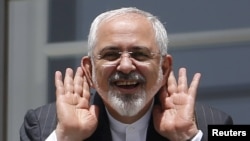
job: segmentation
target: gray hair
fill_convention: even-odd
[[[161,55],[166,55],[167,53],[167,49],[168,41],[167,32],[164,26],[158,18],[151,14],[145,11],[133,7],[129,7],[127,8],[122,8],[105,12],[101,14],[95,18],[91,25],[90,30],[88,37],[88,46],[89,54],[87,55],[92,56],[93,54],[93,50],[96,44],[96,38],[97,33],[100,23],[115,16],[122,15],[130,13],[135,13],[143,16],[147,19],[148,19],[150,23],[152,23],[153,28],[155,32],[155,36],[157,44],[159,48]]]

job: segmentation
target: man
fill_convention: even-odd
[[[64,80],[60,71],[55,72],[56,98],[56,103],[48,104],[37,109],[28,111],[20,131],[20,140],[45,140],[72,141],[112,141],[166,141],[207,140],[207,124],[233,124],[232,120],[230,116],[222,112],[203,105],[195,104],[196,92],[199,82],[201,74],[196,72],[189,87],[187,83],[186,68],[179,69],[178,79],[176,79],[172,71],[172,58],[167,52],[167,44],[168,42],[167,33],[161,22],[155,17],[149,13],[135,8],[122,8],[116,10],[108,11],[98,16],[91,25],[88,42],[89,51],[89,55],[82,58],[81,65],[76,71],[75,76],[72,69],[67,68]],[[96,94],[90,94],[90,88],[95,88]]]

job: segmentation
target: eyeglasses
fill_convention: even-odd
[[[142,62],[152,59],[158,55],[160,55],[160,53],[151,52],[147,49],[139,49],[141,50],[129,51],[123,51],[123,52],[115,50],[106,50],[101,52],[97,57],[98,60],[115,61],[122,57],[128,56],[126,57],[132,58],[138,61]]]

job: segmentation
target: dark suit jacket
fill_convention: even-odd
[[[55,103],[51,103],[40,107],[34,110],[30,110],[26,113],[23,124],[20,129],[20,141],[43,141],[53,132],[57,125],[56,108]],[[207,125],[212,124],[233,124],[233,120],[230,116],[223,112],[207,106],[200,104],[196,104],[195,109],[196,118],[198,129],[202,130],[203,134],[202,141],[207,141],[208,132]],[[99,118],[98,122],[98,126],[96,130],[92,136],[85,141],[112,141],[111,132],[109,126],[109,122],[105,108],[101,99],[97,93],[92,96],[92,104],[95,104],[99,106],[100,110]],[[155,131],[152,119],[151,117],[147,132],[147,141],[169,141],[164,138]],[[158,104],[157,100],[155,103]]]

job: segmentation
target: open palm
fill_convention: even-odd
[[[178,141],[187,140],[193,137],[198,131],[195,120],[194,109],[196,93],[200,78],[200,73],[195,74],[189,88],[187,82],[186,69],[182,67],[179,71],[178,83],[172,71],[168,78],[168,83],[161,89],[160,94],[160,99],[161,105],[155,106],[154,111],[154,124],[157,131],[163,136],[173,141]]]
[[[88,137],[94,132],[97,126],[98,112],[98,107],[89,104],[90,97],[90,93],[89,86],[85,77],[82,68],[78,67],[75,75],[73,78],[73,70],[69,68],[66,71],[64,81],[62,81],[62,74],[58,70],[55,74],[56,96],[56,104],[58,120],[56,131],[57,138],[60,140],[74,140],[74,141],[86,139]]]

